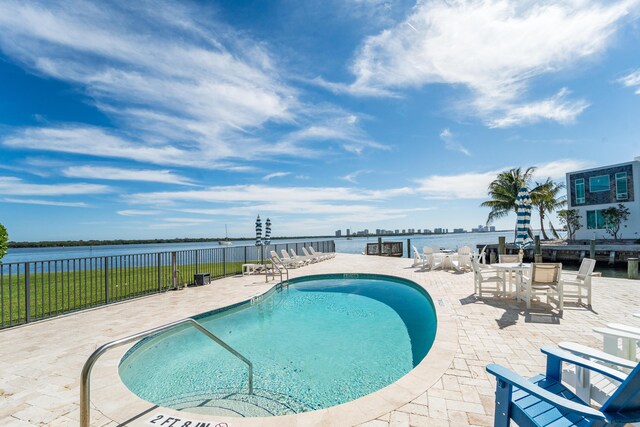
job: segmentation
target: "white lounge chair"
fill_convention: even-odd
[[[291,259],[303,261],[306,264],[308,264],[316,262],[316,261],[313,257],[309,256],[302,256],[298,255],[294,249],[290,247],[289,251]]]
[[[591,307],[592,303],[591,280],[596,262],[594,259],[584,258],[577,273],[572,273],[562,272],[562,276],[563,290],[565,301],[569,298],[576,299],[578,304],[582,304],[582,300],[586,297],[587,303],[587,307]]]
[[[306,265],[309,264],[309,261],[304,260],[297,258],[295,258],[291,257],[285,249],[281,249],[281,254],[282,254],[281,258],[286,262],[298,262],[302,264],[302,265]]]
[[[319,262],[323,260],[321,257],[312,255],[309,253],[305,247],[302,247],[301,249],[304,255],[305,256],[312,260],[312,262]]]
[[[528,277],[523,277],[523,281],[521,285],[524,288],[520,290],[519,294],[524,297],[527,309],[531,308],[531,303],[532,297],[544,295],[547,299],[547,304],[555,300],[560,313],[562,314],[564,305],[562,287],[562,282],[560,279],[562,268],[562,263],[532,263]]]
[[[294,260],[289,259],[289,258],[285,260],[285,259],[280,258],[275,251],[270,251],[272,262],[276,264],[282,265],[287,268],[296,268],[300,267],[304,265],[302,262]]]
[[[326,259],[329,259],[335,257],[335,253],[332,252],[330,253],[317,252],[313,247],[314,246],[309,246],[309,248],[308,248],[311,254],[315,256],[326,257]]]
[[[504,294],[504,278],[497,270],[488,268],[481,268],[478,260],[474,258],[471,260],[474,277],[474,293],[482,298],[484,292],[489,292],[494,294],[494,296],[499,296]]]

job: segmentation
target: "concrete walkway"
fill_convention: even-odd
[[[530,311],[525,311],[523,303],[502,299],[478,299],[474,297],[472,273],[458,274],[450,272],[423,272],[410,268],[411,260],[383,258],[341,254],[334,259],[292,271],[292,276],[323,273],[382,273],[408,278],[422,285],[438,304],[439,346],[426,364],[422,363],[393,387],[336,408],[292,416],[254,419],[224,419],[227,425],[344,425],[389,426],[492,425],[494,382],[484,371],[485,364],[492,362],[503,364],[526,377],[543,371],[545,359],[539,351],[540,346],[568,340],[600,348],[603,341],[591,328],[613,322],[640,326],[640,320],[632,317],[635,308],[640,306],[640,282],[621,279],[595,278],[593,288],[594,311],[567,306],[561,320],[543,304],[534,304]],[[79,379],[82,366],[91,352],[106,342],[190,316],[241,301],[268,290],[274,283],[265,284],[264,275],[221,279],[208,286],[161,294],[87,311],[0,332],[0,426],[56,426],[79,425]],[[126,390],[113,374],[124,349],[106,354],[97,365],[92,376],[92,426],[117,425],[138,415],[143,402]],[[148,425],[149,417],[144,415],[129,422],[133,425]]]

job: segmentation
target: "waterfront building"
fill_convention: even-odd
[[[463,233],[465,232],[464,228],[454,228],[453,231],[453,233]]]
[[[612,237],[606,232],[602,211],[610,207],[615,207],[621,204],[628,208],[630,212],[630,216],[620,229],[619,237],[626,239],[640,239],[640,157],[636,157],[633,161],[624,163],[566,173],[566,181],[568,205],[568,209],[576,209],[580,215],[580,227],[575,234],[576,240],[587,239],[604,239]]]
[[[341,237],[342,233],[342,230],[336,230],[335,233],[335,237]]]

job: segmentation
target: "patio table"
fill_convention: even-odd
[[[437,252],[433,254],[434,262],[435,266],[433,268],[434,270],[438,269],[447,270],[454,270],[459,271],[459,268],[452,262],[458,259],[458,253],[448,252]]]
[[[511,289],[512,279],[512,273],[516,274],[515,275],[516,281],[516,290],[515,295],[516,299],[520,300],[520,291],[522,286],[523,280],[522,280],[524,272],[530,270],[532,264],[528,263],[495,263],[490,266],[502,274],[504,279],[506,274],[509,273],[509,284]],[[506,288],[506,279],[504,282],[504,294],[507,295]]]

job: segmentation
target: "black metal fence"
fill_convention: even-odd
[[[321,252],[335,252],[335,243],[332,239],[323,241],[283,243],[266,246],[237,246],[166,252],[120,255],[0,264],[0,329],[6,328],[71,312],[169,290],[178,285],[193,285],[195,273],[209,273],[213,279],[242,273],[242,263],[262,263],[270,259],[269,252],[294,249],[300,256],[302,247],[311,247]]]

